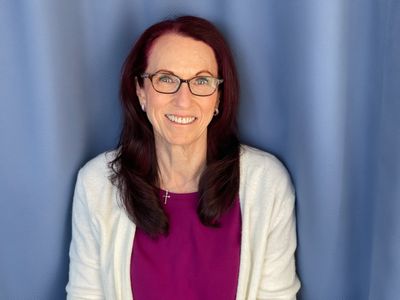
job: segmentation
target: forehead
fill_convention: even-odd
[[[146,71],[151,73],[160,70],[166,70],[171,71],[177,75],[186,78],[194,75],[201,71],[207,71],[216,77],[218,74],[218,67],[213,49],[203,42],[195,40],[189,37],[185,37],[177,34],[170,33],[162,36],[155,40],[150,50],[148,58],[147,69]]]

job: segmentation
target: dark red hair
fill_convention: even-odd
[[[163,210],[159,200],[159,185],[158,168],[153,130],[152,126],[141,108],[136,93],[135,82],[136,78],[140,86],[144,84],[140,76],[146,69],[150,50],[156,39],[165,34],[174,33],[203,42],[213,49],[218,66],[218,77],[225,79],[219,88],[220,96],[219,113],[209,124],[207,132],[207,162],[206,167],[201,176],[198,188],[200,199],[197,211],[201,222],[207,226],[218,226],[218,221],[220,217],[232,204],[238,194],[239,186],[239,142],[237,136],[237,129],[236,120],[238,105],[239,88],[236,70],[232,55],[228,45],[222,35],[213,24],[202,18],[191,16],[184,16],[174,19],[166,20],[153,25],[146,30],[139,38],[126,59],[123,67],[120,91],[120,97],[122,102],[124,123],[118,147],[117,157],[112,161],[110,166],[114,172],[111,178],[112,182],[118,187],[123,204],[132,221],[151,236],[168,233],[168,219]]]

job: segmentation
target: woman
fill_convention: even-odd
[[[294,207],[294,195],[288,174],[279,161],[270,154],[239,144],[236,132],[236,116],[238,104],[238,82],[232,56],[227,44],[216,28],[204,19],[188,16],[161,22],[148,28],[138,40],[125,62],[122,76],[121,93],[124,115],[124,124],[118,149],[98,156],[85,165],[79,172],[74,198],[69,282],[67,286],[68,299],[217,299],[294,299],[300,285],[295,272],[294,253],[296,246]]]

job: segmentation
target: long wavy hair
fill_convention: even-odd
[[[146,69],[150,50],[156,39],[167,33],[174,33],[203,42],[213,49],[218,66],[218,77],[225,79],[219,88],[220,95],[219,114],[213,118],[207,129],[207,150],[206,167],[201,175],[198,188],[199,198],[197,213],[203,225],[218,228],[221,215],[231,207],[239,192],[239,162],[240,146],[237,135],[237,125],[236,120],[238,105],[239,87],[236,70],[232,55],[227,43],[222,35],[213,24],[202,18],[191,16],[183,16],[175,19],[166,20],[153,25],[143,32],[128,55],[123,66],[120,90],[120,95],[123,111],[123,126],[117,150],[117,155],[110,165],[113,172],[110,179],[118,188],[123,205],[129,217],[137,226],[151,236],[155,237],[162,234],[168,234],[169,228],[168,218],[164,212],[159,197],[159,171],[157,161],[153,128],[146,115],[142,110],[136,93],[135,80],[143,87],[143,80],[140,76]]]

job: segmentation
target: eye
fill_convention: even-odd
[[[211,81],[209,77],[197,77],[195,78],[194,79],[194,83],[197,85],[210,85]]]
[[[175,76],[166,74],[158,74],[156,78],[157,78],[157,82],[161,83],[165,83],[169,84],[172,83],[176,83],[177,80]]]

